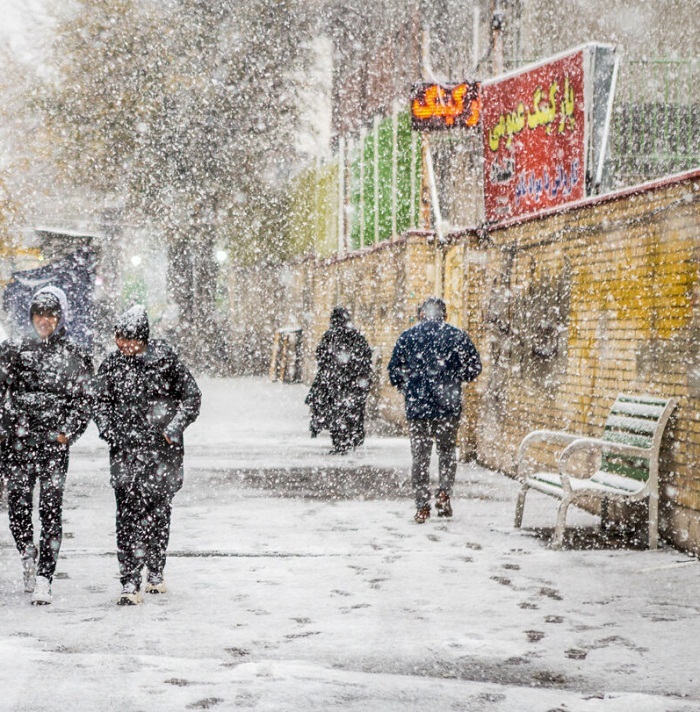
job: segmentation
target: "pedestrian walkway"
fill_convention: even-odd
[[[472,465],[459,465],[452,521],[432,518],[424,525],[415,525],[409,483],[410,453],[406,438],[371,438],[359,451],[345,456],[330,456],[330,437],[309,438],[304,386],[274,383],[261,379],[203,379],[203,415],[187,433],[186,484],[175,503],[166,595],[147,598],[142,606],[122,609],[113,604],[119,591],[114,540],[114,503],[108,480],[107,452],[92,427],[73,451],[65,502],[65,533],[51,607],[34,608],[21,588],[21,567],[7,528],[6,512],[0,512],[0,710],[288,710],[528,712],[698,712],[700,687],[694,664],[699,657],[700,579],[696,560],[671,549],[549,550],[538,526],[552,526],[552,500],[533,492],[521,532],[511,527],[518,485],[503,475]],[[597,519],[577,510],[571,523],[593,528]]]

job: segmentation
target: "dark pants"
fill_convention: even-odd
[[[430,492],[429,487],[430,479],[429,468],[433,444],[435,440],[439,461],[439,481],[438,492],[442,491],[451,496],[456,474],[456,438],[460,420],[409,420],[408,424],[412,456],[412,482],[415,492],[415,501],[418,508],[429,506],[430,500]]]
[[[19,441],[9,447],[7,467],[8,509],[10,529],[21,556],[36,556],[36,548],[34,542],[32,517],[34,488],[38,479],[40,488],[39,507],[41,530],[37,574],[52,580],[58,557],[62,539],[62,511],[63,495],[69,459],[68,448],[58,445],[26,446]]]
[[[141,583],[143,566],[146,565],[151,573],[162,574],[166,563],[166,554],[169,538],[173,495],[167,492],[142,488],[138,481],[131,485],[115,488],[116,508],[116,533],[121,585],[132,583],[139,589]]]
[[[365,399],[346,396],[346,402],[340,403],[329,426],[334,450],[344,451],[354,447],[359,447],[365,440]]]
[[[338,401],[333,407],[329,425],[329,429],[334,449],[340,452],[344,452],[352,448],[357,447],[363,444],[365,437],[364,423],[366,402],[366,395],[347,394],[340,397]]]

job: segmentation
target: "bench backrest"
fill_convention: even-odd
[[[649,480],[650,474],[656,476],[661,438],[667,422],[675,405],[675,400],[642,395],[619,394],[611,410],[605,425],[603,440],[649,449],[649,457],[633,457],[607,453],[602,456],[601,470],[645,482]]]

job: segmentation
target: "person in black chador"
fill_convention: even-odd
[[[348,311],[342,307],[336,307],[331,312],[330,327],[323,336],[316,350],[317,373],[306,400],[311,409],[310,431],[313,438],[324,429],[330,430],[334,453],[343,453],[364,443],[364,421],[366,402],[370,386],[372,366],[372,352],[365,338],[353,325]]]
[[[462,383],[474,380],[482,369],[479,355],[467,333],[446,323],[447,309],[443,299],[431,297],[422,304],[419,314],[421,322],[401,333],[396,343],[388,367],[390,382],[404,394],[412,456],[412,482],[414,487],[417,510],[414,518],[417,523],[424,523],[430,514],[429,467],[433,441],[436,442],[439,459],[439,485],[436,495],[436,508],[439,516],[452,516],[451,497],[456,471],[456,439],[462,407]]]
[[[166,593],[163,575],[170,530],[172,499],[183,484],[184,429],[198,417],[201,401],[201,392],[191,374],[166,342],[149,339],[149,322],[144,308],[138,304],[120,316],[115,325],[116,350],[108,355],[99,368],[95,388],[94,417],[101,437],[108,442],[110,449],[111,480],[116,500],[116,535],[122,592],[116,603],[120,605],[134,605],[141,602],[141,579],[144,564],[149,568],[145,591],[149,593]]]
[[[31,300],[29,314],[34,333],[18,341],[7,341],[0,345],[0,398],[3,410],[0,436],[8,482],[8,508],[10,529],[22,558],[25,591],[33,592],[32,603],[36,605],[50,604],[52,600],[51,588],[62,539],[62,503],[69,458],[69,447],[85,432],[90,416],[90,383],[94,372],[90,355],[67,336],[68,303],[64,291],[50,285],[35,293]],[[41,527],[39,551],[34,543],[32,517],[34,488],[38,480],[40,489],[39,508]]]

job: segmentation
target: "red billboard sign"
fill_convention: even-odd
[[[480,113],[479,83],[462,83],[455,85],[427,84],[413,85],[411,96],[411,109],[412,129],[417,130],[437,130],[455,127],[473,127],[478,125]]]
[[[586,113],[584,107],[584,50],[482,84],[482,117],[484,162],[484,192],[486,220],[492,222],[533,213],[584,197],[586,168]]]

